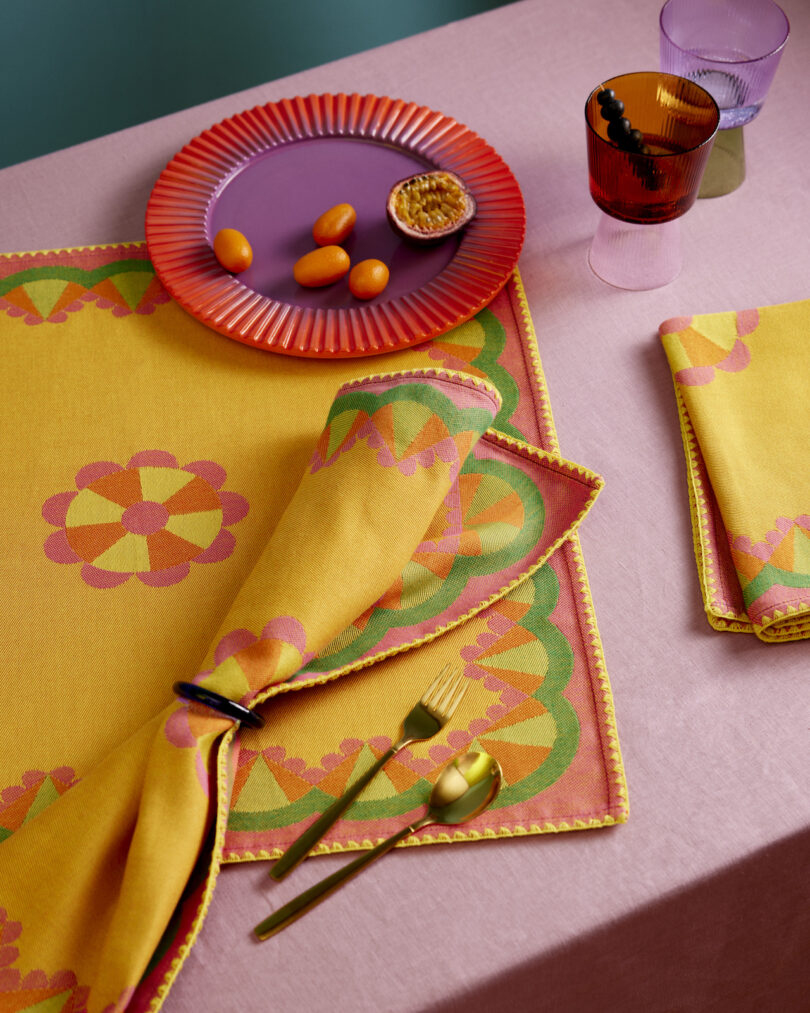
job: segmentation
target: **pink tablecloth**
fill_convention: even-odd
[[[798,1011],[807,1009],[805,956],[810,945],[806,867],[810,841],[807,644],[764,645],[752,637],[717,634],[705,622],[692,550],[685,473],[672,385],[656,326],[668,317],[808,298],[810,190],[805,184],[810,134],[802,129],[810,103],[810,8],[801,0],[784,0],[793,33],[761,117],[745,131],[748,178],[737,193],[697,204],[683,220],[684,272],[671,286],[654,292],[626,293],[607,287],[588,271],[585,252],[599,214],[588,196],[582,106],[599,77],[657,66],[657,0],[615,0],[608,10],[594,0],[523,2],[0,172],[0,249],[31,249],[142,239],[146,198],[165,161],[193,135],[226,116],[257,103],[312,91],[382,92],[414,100],[453,116],[485,137],[509,163],[525,192],[529,231],[520,266],[536,327],[563,455],[590,463],[608,482],[582,540],[615,699],[631,797],[631,821],[620,829],[410,851],[389,856],[311,915],[265,945],[252,942],[248,930],[268,911],[343,862],[338,856],[313,859],[282,885],[271,885],[261,864],[225,868],[203,933],[163,1008],[170,1013],[227,1013],[250,1009],[299,1013],[399,1013],[502,1010]]]

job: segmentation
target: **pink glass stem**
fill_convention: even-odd
[[[680,218],[657,224],[638,224],[621,221],[602,212],[589,252],[589,264],[594,273],[602,280],[616,287],[629,290],[648,290],[663,286],[674,280],[680,272],[682,264],[680,237]]]

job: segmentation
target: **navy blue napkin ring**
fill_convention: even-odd
[[[182,698],[205,706],[213,710],[222,716],[254,729],[262,728],[265,722],[261,715],[226,697],[214,691],[193,683],[180,681],[173,684],[173,691]]]

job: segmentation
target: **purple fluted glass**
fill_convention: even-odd
[[[720,130],[743,126],[753,120],[760,111],[777,68],[789,34],[789,21],[783,10],[772,0],[667,0],[660,13],[660,70],[692,79],[712,94],[721,110]]]

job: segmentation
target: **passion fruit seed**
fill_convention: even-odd
[[[394,186],[389,197],[388,210],[389,218],[396,229],[411,238],[427,240],[440,239],[457,231],[473,217],[476,209],[473,197],[460,178],[449,172],[437,171],[417,175],[401,181]]]
[[[401,220],[412,227],[428,229],[434,227],[443,227],[454,224],[464,213],[466,202],[461,189],[446,176],[440,180],[435,174],[420,176],[404,185],[397,195],[396,204],[396,211]]]

